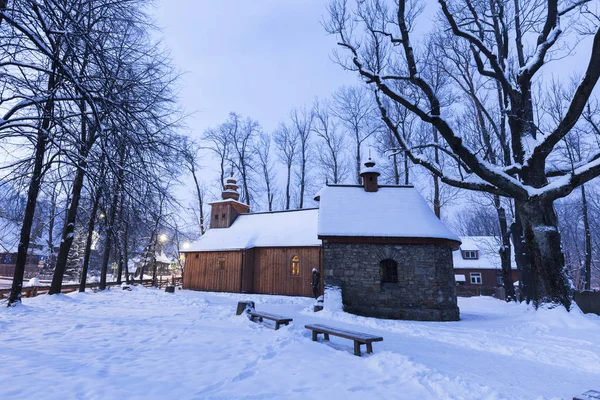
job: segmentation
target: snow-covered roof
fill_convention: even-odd
[[[320,246],[321,242],[317,236],[317,229],[318,209],[306,209],[293,211],[240,214],[229,228],[217,228],[209,229],[197,242],[193,243],[188,248],[180,250],[184,252],[221,251],[245,249],[256,247],[307,247]]]
[[[210,205],[224,203],[236,203],[241,205],[245,207],[248,207],[248,205],[239,201],[232,199],[222,199],[224,200],[219,200],[211,202],[208,204]],[[225,191],[227,191],[226,189]]]
[[[501,269],[501,259],[499,254],[499,250],[502,244],[501,238],[493,236],[463,236],[459,238],[462,242],[460,249],[453,252],[453,263],[455,269]],[[478,251],[478,259],[464,259],[461,251],[470,251]],[[517,269],[514,254],[514,247],[511,245],[511,269]]]
[[[448,229],[444,223],[437,218],[422,196],[415,188],[410,186],[380,187],[377,192],[366,192],[362,186],[338,185],[332,185],[324,188],[319,192],[320,200],[320,209],[318,225],[318,235],[322,237],[331,236],[356,237],[382,237],[427,238],[446,239],[459,242],[460,238]]]
[[[159,252],[161,253],[156,252],[158,253],[155,253],[155,258],[156,262],[164,263],[169,264],[172,262],[165,254],[164,252]]]

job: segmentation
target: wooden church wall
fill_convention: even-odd
[[[315,268],[322,272],[320,260],[320,248],[316,247],[299,247],[297,248],[258,248],[254,249],[254,279],[253,289],[254,293],[312,296],[312,269]],[[292,259],[295,254],[299,257],[300,265],[300,274],[296,276],[292,276]]]
[[[234,292],[239,292],[241,288],[243,251],[228,251],[226,252],[212,252],[190,253],[186,255],[183,283],[183,288],[187,289],[207,291]]]
[[[257,248],[241,251],[188,253],[186,257],[183,284],[183,288],[193,290],[271,294],[312,296],[312,269],[317,268],[323,276],[320,247],[299,247],[297,248]],[[299,258],[300,270],[299,275],[292,275],[292,259],[296,254]]]

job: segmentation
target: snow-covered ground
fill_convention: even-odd
[[[136,288],[130,292],[113,289],[107,292],[38,297],[24,300],[24,304],[12,309],[0,307],[0,399],[44,398],[49,399],[368,399],[568,399],[589,389],[600,389],[600,317],[557,309],[533,311],[524,305],[507,304],[491,298],[460,299],[461,322],[431,323],[382,320],[359,317],[330,308],[318,313],[309,311],[313,301],[305,298],[207,293],[178,290],[174,295],[154,289]],[[352,355],[352,341],[333,337],[330,343],[313,343],[304,325],[312,321],[382,335],[385,341],[374,344],[374,354],[357,357]],[[254,299],[257,309],[291,316],[295,319],[289,326],[276,331],[234,314],[238,299]]]

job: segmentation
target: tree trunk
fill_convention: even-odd
[[[120,185],[115,185],[115,192],[113,195],[111,207],[110,215],[107,228],[106,239],[102,262],[101,271],[100,290],[106,290],[106,280],[107,270],[114,231],[114,227],[115,221],[116,211],[119,195]]]
[[[191,166],[190,167],[195,184],[197,196],[198,204],[199,202],[199,218],[201,234],[202,236],[205,232],[204,221],[203,206],[203,202],[202,193],[196,174],[196,172],[193,159],[190,162]]]
[[[57,294],[61,293],[61,288],[70,248],[74,239],[74,234],[78,207],[81,195],[81,191],[83,187],[85,162],[81,162],[77,170],[75,179],[73,183],[71,194],[71,200],[61,238],[61,242],[51,285],[48,295]]]
[[[124,263],[126,282],[128,284],[130,284],[129,274],[128,263],[129,259],[128,254],[128,232],[129,224],[125,223],[124,239],[123,242]]]
[[[585,185],[581,186],[582,205],[583,221],[584,225],[585,245],[585,260],[584,264],[585,282],[584,289],[588,291],[591,290],[591,274],[592,252],[591,234],[589,221],[589,217]]]
[[[532,301],[536,307],[543,303],[561,304],[569,311],[572,300],[572,292],[564,267],[564,257],[561,250],[561,244],[557,216],[551,202],[536,199],[516,204],[519,212],[528,263],[530,267],[531,287],[527,292],[531,294],[526,297],[527,302]]]
[[[55,262],[55,256],[53,242],[54,241],[53,234],[55,222],[56,212],[56,202],[57,200],[56,187],[54,187],[52,192],[50,204],[50,212],[48,224],[48,241],[47,243],[49,252],[46,261],[44,268],[49,271],[53,271]]]
[[[440,188],[439,177],[437,176],[433,176],[434,186],[434,195],[433,206],[435,215],[440,219],[441,217],[441,209],[440,192]]]
[[[290,191],[291,171],[291,165],[288,165],[287,170],[286,192],[286,205],[285,209],[288,210],[290,209]]]
[[[510,239],[510,231],[508,230],[508,226],[506,214],[506,210],[501,205],[500,197],[496,195],[494,198],[494,202],[498,217],[502,241],[502,245],[499,252],[501,261],[503,285],[505,292],[505,298],[507,302],[516,301],[516,298],[512,274],[511,246]]]
[[[361,159],[360,144],[358,141],[358,134],[355,133],[355,139],[357,140],[356,149],[356,177],[358,185],[362,185],[362,180],[360,175],[361,165]]]
[[[306,156],[305,152],[306,150],[303,144],[302,154],[301,171],[300,187],[300,191],[299,208],[302,209],[304,204],[305,183],[306,175]]]
[[[52,97],[55,89],[56,82],[55,77],[56,65],[54,62],[52,71],[49,77],[47,88],[51,96],[44,106],[43,119],[37,133],[37,140],[34,158],[34,165],[28,190],[26,207],[20,234],[20,238],[17,252],[17,256],[11,291],[8,301],[8,307],[21,300],[21,296],[27,252],[29,245],[32,225],[42,178],[44,173],[43,166],[46,147],[46,141],[54,108],[54,101]]]

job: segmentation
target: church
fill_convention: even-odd
[[[434,321],[454,321],[460,319],[457,305],[452,252],[460,247],[461,240],[438,219],[418,191],[411,185],[395,186],[378,184],[379,173],[373,160],[368,160],[361,171],[363,185],[328,184],[317,193],[318,208],[272,212],[251,213],[249,206],[239,201],[238,183],[232,176],[226,180],[221,200],[211,203],[210,229],[195,243],[182,251],[185,255],[183,288],[194,290],[302,296],[312,296],[312,269],[319,270],[323,285],[340,286],[345,311],[359,315],[383,318]]]

